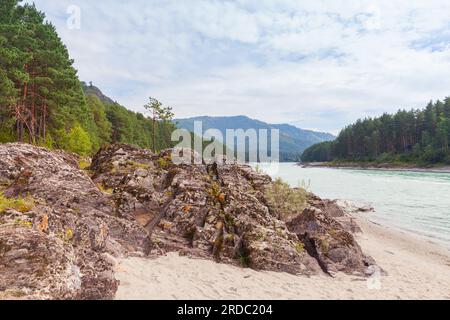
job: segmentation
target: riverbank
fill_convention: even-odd
[[[157,259],[133,258],[121,259],[116,266],[116,276],[121,282],[115,299],[274,299],[450,299],[450,251],[438,245],[402,232],[373,223],[363,217],[356,217],[356,221],[362,229],[362,233],[357,234],[357,239],[364,251],[373,257],[383,270],[380,275],[368,279],[339,273],[333,278],[323,275],[309,277],[303,276],[295,276],[290,274],[264,271],[260,272],[205,260],[191,259],[172,253]]]
[[[307,168],[325,168],[344,169],[367,170],[384,170],[388,171],[409,172],[439,173],[450,173],[450,166],[440,166],[422,167],[414,165],[390,163],[358,162],[314,162],[312,163],[303,163],[299,164],[300,167]]]

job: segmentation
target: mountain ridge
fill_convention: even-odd
[[[213,128],[220,130],[225,137],[226,129],[244,129],[242,130],[255,129],[257,130],[262,129],[278,129],[280,133],[280,161],[298,161],[304,150],[317,143],[334,140],[335,136],[329,133],[313,131],[299,128],[289,124],[272,124],[243,115],[235,116],[201,116],[173,119],[178,127],[192,132],[194,129],[194,121],[201,121],[203,126],[203,131]]]

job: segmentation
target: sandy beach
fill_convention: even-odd
[[[371,255],[383,270],[368,279],[339,273],[333,277],[322,275],[309,277],[273,272],[259,272],[204,260],[192,259],[181,257],[176,253],[171,253],[158,259],[130,258],[119,260],[116,267],[116,276],[120,283],[116,298],[120,300],[127,299],[259,299],[450,299],[450,250],[439,245],[403,232],[378,225],[363,218],[357,218],[363,232],[356,236],[365,253]]]

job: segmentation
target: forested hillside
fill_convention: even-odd
[[[0,7],[0,142],[22,141],[51,148],[59,148],[85,155],[93,154],[101,145],[113,142],[129,143],[148,148],[152,147],[153,123],[142,114],[130,111],[104,96],[99,89],[80,83],[67,49],[59,37],[53,25],[45,21],[45,16],[32,5],[19,5],[17,0],[2,0]],[[170,146],[170,133],[174,127],[169,121],[157,121],[155,130],[156,136],[156,150]]]
[[[424,110],[400,110],[394,115],[384,114],[380,117],[361,120],[343,129],[335,141],[317,144],[307,149],[302,156],[302,160],[307,162],[340,160],[347,161],[411,162],[421,164],[430,164],[443,163],[450,164],[450,153],[449,149],[450,135],[450,97],[442,101],[430,102]]]
[[[144,148],[153,149],[152,141],[153,127],[152,121],[141,113],[137,113],[129,110],[116,102],[111,102],[112,100],[103,94],[99,89],[92,85],[88,86],[83,83],[83,87],[86,97],[87,103],[94,116],[95,123],[99,131],[100,144],[111,143],[124,143],[136,145]],[[155,130],[156,136],[155,146],[157,151],[172,146],[171,139],[171,133],[177,127],[170,121],[157,121]]]

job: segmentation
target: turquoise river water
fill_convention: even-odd
[[[272,177],[279,177],[294,187],[304,185],[308,186],[309,190],[323,198],[351,200],[356,202],[369,203],[374,206],[376,213],[368,213],[370,220],[381,224],[414,233],[450,247],[450,173],[403,172],[382,170],[365,170],[318,168],[302,168],[293,163],[280,163],[278,169],[270,173]]]

